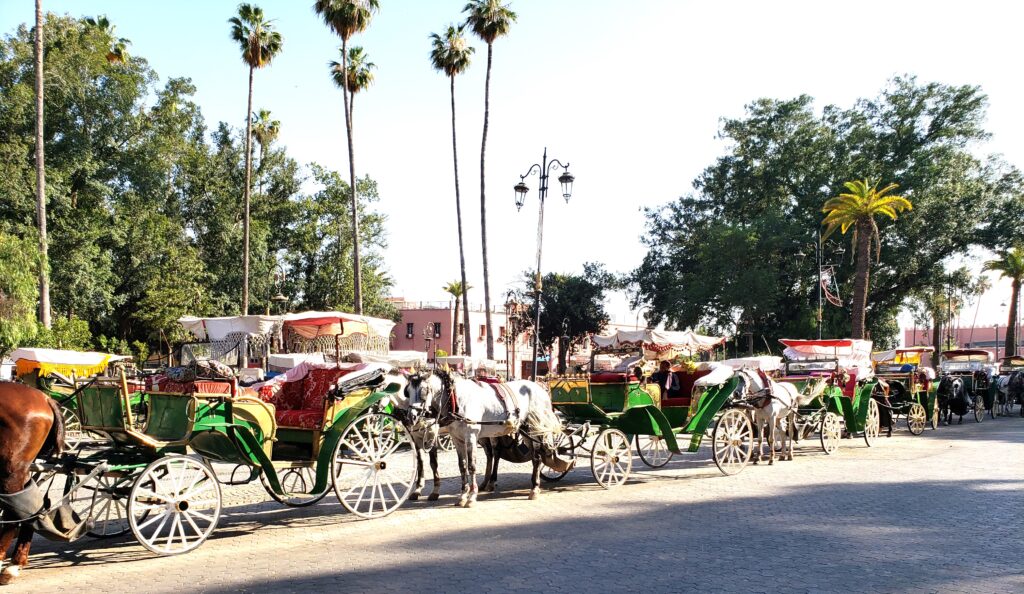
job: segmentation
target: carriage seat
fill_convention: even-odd
[[[264,389],[260,390],[260,399],[275,406],[275,419],[280,427],[313,430],[321,430],[325,421],[325,400],[329,392],[342,377],[367,368],[366,363],[349,368],[315,368],[308,370],[307,374],[300,379],[286,382],[278,390]]]
[[[612,372],[600,372],[591,374],[590,379],[590,383],[626,383],[630,380],[626,373]]]

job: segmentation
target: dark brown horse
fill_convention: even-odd
[[[30,466],[37,457],[60,454],[63,448],[63,424],[58,404],[40,391],[24,385],[10,382],[0,382],[0,494],[11,494],[24,490],[30,481]],[[34,528],[31,520],[18,524],[0,523],[0,566],[5,559],[7,550],[17,534],[17,540],[12,555],[11,564],[0,571],[0,585],[10,584],[28,563],[29,551]],[[0,522],[10,522],[12,514],[9,509],[0,515]]]

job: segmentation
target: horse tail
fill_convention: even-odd
[[[531,387],[531,396],[529,400],[529,407],[526,417],[526,423],[532,433],[550,435],[561,433],[563,429],[562,424],[553,409],[548,392],[538,383]]]
[[[40,451],[40,456],[44,456],[49,455],[58,456],[62,454],[66,447],[64,419],[60,404],[52,398],[47,397],[46,400],[52,411],[54,419],[46,439]]]

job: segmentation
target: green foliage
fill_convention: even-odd
[[[598,264],[584,264],[584,273],[578,275],[551,273],[544,275],[541,301],[540,342],[544,347],[551,347],[556,340],[560,341],[559,358],[560,370],[564,370],[570,344],[594,333],[599,333],[608,323],[609,317],[604,307],[605,292],[615,288],[614,278]],[[532,288],[535,274],[527,271],[524,275],[526,284]],[[532,302],[528,308],[528,316],[532,321],[536,315],[536,306]],[[569,336],[569,345],[560,339],[564,336]]]
[[[28,239],[21,239],[0,230],[0,359],[16,347],[32,340],[37,332],[36,311],[38,297],[37,272],[37,261],[33,254],[39,253],[35,241]]]
[[[723,120],[720,136],[729,142],[728,151],[694,180],[694,192],[661,207],[647,210],[647,256],[629,278],[636,303],[650,304],[649,320],[675,328],[703,325],[716,332],[750,331],[767,338],[816,336],[817,275],[814,251],[822,201],[838,192],[846,180],[866,177],[897,182],[914,209],[902,214],[897,228],[890,220],[878,220],[882,249],[880,261],[872,268],[866,320],[869,335],[880,342],[893,328],[886,322],[916,288],[926,285],[950,255],[966,252],[969,246],[995,244],[991,223],[1000,212],[1016,212],[1024,189],[1019,172],[995,160],[983,163],[975,159],[972,145],[988,137],[981,125],[987,100],[977,87],[919,83],[912,77],[896,78],[876,98],[860,100],[850,109],[828,106],[817,113],[807,95],[788,100],[759,99],[748,106],[744,118]],[[848,300],[852,292],[854,272],[849,259],[840,259],[826,243],[824,261],[834,264],[841,295]],[[842,336],[849,331],[850,310],[824,305],[824,336]]]
[[[449,354],[446,350],[442,349],[438,348],[440,349],[436,349],[434,354],[435,358],[445,357],[449,356]]]
[[[50,348],[72,350],[91,350],[93,346],[93,337],[87,321],[73,317],[58,317],[53,319],[51,328],[47,329],[39,324],[37,335],[33,341],[31,346]]]

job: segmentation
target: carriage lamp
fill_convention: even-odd
[[[522,180],[514,186],[515,196],[515,203],[518,211],[521,209],[525,202],[526,195],[529,190],[529,188]]]
[[[566,168],[563,174],[558,179],[562,187],[562,193],[567,203],[571,196],[574,177]]]

